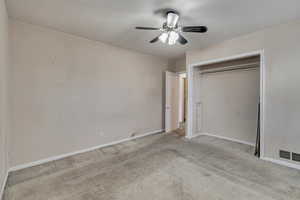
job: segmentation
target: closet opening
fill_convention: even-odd
[[[261,54],[255,54],[253,55],[239,56],[232,58],[222,59],[214,61],[209,61],[190,66],[189,72],[189,84],[193,84],[189,86],[189,99],[189,114],[187,136],[189,138],[195,137],[201,135],[206,135],[236,142],[252,146],[253,154],[259,157],[261,156],[261,143],[262,103],[262,66],[262,58]]]

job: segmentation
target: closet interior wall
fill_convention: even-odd
[[[195,115],[196,123],[194,123],[196,134],[205,134],[233,140],[252,145],[254,145],[256,141],[257,116],[260,90],[260,56],[254,56],[246,58],[223,62],[200,66],[196,70],[194,74],[195,78],[194,84],[195,94]]]

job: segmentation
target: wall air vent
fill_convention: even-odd
[[[292,160],[295,161],[300,162],[300,154],[294,153],[292,153]]]
[[[280,158],[289,159],[290,161],[291,157],[291,153],[287,151],[281,150],[280,149],[279,154]]]

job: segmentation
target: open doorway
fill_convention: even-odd
[[[187,115],[187,100],[188,96],[187,91],[188,89],[187,82],[188,84],[186,72],[182,72],[178,73],[166,71],[166,93],[165,116],[165,128],[166,132],[176,131],[179,135],[184,136],[185,136],[185,131]]]
[[[187,116],[187,77],[186,72],[181,72],[183,73],[179,73],[179,103],[178,107],[179,111],[179,128],[183,130],[185,129],[186,120]]]
[[[255,149],[258,156],[263,153],[263,78],[263,52],[256,52],[220,59],[212,60],[194,64],[188,67],[189,88],[189,109],[187,133],[187,138],[190,138],[201,135],[207,135],[246,144],[256,147]]]

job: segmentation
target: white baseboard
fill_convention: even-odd
[[[202,135],[209,136],[222,139],[230,141],[239,143],[244,144],[251,146],[255,146],[255,144],[253,143],[248,142],[236,139],[223,136],[213,134],[207,133],[198,133],[191,137],[192,138],[197,137]]]
[[[44,159],[39,160],[32,162],[19,165],[12,167],[9,170],[9,172],[11,172],[35,166],[49,162],[61,159],[78,154],[87,152],[95,150],[101,148],[114,145],[132,140],[144,137],[155,134],[164,132],[164,129],[160,129],[160,130],[153,131],[140,135],[135,136],[112,142],[111,143],[103,144],[85,149],[73,152],[60,155],[51,157]]]
[[[197,133],[191,136],[186,136],[187,139],[192,139],[202,135],[207,135],[203,133]]]
[[[260,159],[271,162],[277,164],[291,168],[300,170],[300,165],[298,164],[291,163],[283,160],[280,160],[267,157],[260,157]]]
[[[7,183],[8,177],[8,173],[10,172],[7,171],[4,178],[3,182],[0,189],[0,200],[2,200],[4,194],[4,190]]]
[[[260,159],[277,164],[291,168],[300,170],[300,165],[298,164],[296,164],[282,160],[275,159],[267,157],[265,157],[261,156]],[[199,136],[204,135],[218,138],[227,140],[244,144],[252,146],[255,146],[255,144],[239,140],[231,138],[220,136],[212,134],[206,133],[198,133],[192,136],[187,139],[192,139]]]

